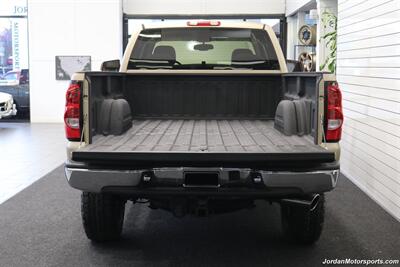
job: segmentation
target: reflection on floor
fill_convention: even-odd
[[[19,123],[0,123],[0,195],[0,203],[5,201],[37,180],[61,164],[66,159],[64,129],[62,124],[41,124]]]

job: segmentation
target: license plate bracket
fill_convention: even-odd
[[[219,173],[217,172],[185,172],[184,175],[184,182],[183,186],[186,187],[218,187],[220,186],[219,181]]]

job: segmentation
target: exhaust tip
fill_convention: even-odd
[[[311,200],[310,205],[310,211],[316,210],[315,209],[317,206],[320,200],[320,196],[319,194],[315,194]]]

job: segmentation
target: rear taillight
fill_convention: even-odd
[[[328,84],[326,91],[327,100],[326,101],[325,129],[325,137],[327,142],[336,142],[340,141],[341,137],[343,120],[342,99],[341,92],[337,83],[333,82]]]
[[[65,110],[64,117],[66,136],[68,140],[73,141],[79,141],[81,136],[80,121],[80,105],[81,101],[80,97],[81,93],[81,88],[79,83],[75,81],[71,81],[71,83],[66,93],[66,106]]]

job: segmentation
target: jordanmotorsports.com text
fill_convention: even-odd
[[[389,259],[385,260],[381,259],[352,259],[349,258],[345,259],[324,259],[321,264],[328,265],[341,265],[345,264],[352,265],[366,265],[364,266],[373,265],[398,265],[400,262],[398,259]]]

